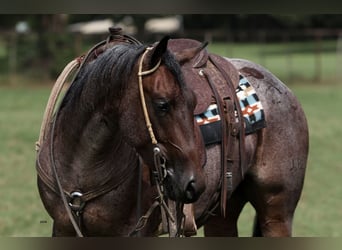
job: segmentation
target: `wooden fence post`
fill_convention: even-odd
[[[321,77],[322,65],[321,61],[322,43],[322,35],[320,31],[316,31],[318,32],[315,32],[315,51],[316,55],[315,60],[315,80],[320,83],[321,81],[322,75]]]
[[[9,40],[8,62],[10,80],[11,82],[15,82],[16,81],[17,67],[17,36],[16,32],[14,32],[9,35],[10,39]]]
[[[338,34],[336,53],[336,59],[337,57],[336,64],[336,80],[339,79],[341,79],[342,75],[342,29]]]

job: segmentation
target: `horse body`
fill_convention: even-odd
[[[239,172],[233,172],[233,192],[227,201],[227,210],[225,219],[221,216],[218,208],[213,211],[216,215],[208,219],[203,219],[203,209],[208,207],[208,200],[217,192],[216,185],[220,177],[220,164],[219,160],[220,150],[219,145],[209,146],[207,150],[208,161],[204,168],[207,176],[207,188],[195,206],[196,210],[196,216],[200,225],[204,225],[206,236],[238,236],[237,220],[242,209],[246,203],[250,202],[256,211],[256,219],[254,231],[254,235],[271,236],[290,236],[292,229],[292,221],[295,209],[300,196],[303,184],[308,151],[308,128],[304,113],[298,101],[289,89],[271,73],[259,65],[246,60],[236,59],[228,59],[248,80],[257,92],[263,105],[267,122],[267,127],[254,134],[246,135],[245,141],[247,165],[246,172],[242,178]]]
[[[145,68],[152,68],[158,60],[163,61],[154,73],[144,77],[144,87],[147,106],[160,148],[166,161],[165,191],[168,198],[186,203],[194,202],[196,224],[204,227],[205,236],[238,236],[237,219],[244,205],[249,201],[256,211],[255,235],[272,236],[289,236],[294,212],[302,190],[308,151],[308,130],[305,116],[298,101],[287,87],[278,79],[265,69],[249,61],[237,59],[226,59],[248,79],[257,92],[263,105],[267,122],[267,127],[244,137],[245,155],[245,164],[243,173],[237,168],[232,169],[232,193],[227,192],[226,215],[222,216],[220,209],[221,149],[219,143],[204,147],[199,130],[193,118],[194,110],[200,105],[205,106],[199,98],[195,107],[195,89],[191,89],[188,82],[182,83],[183,79],[180,66],[174,66],[175,60],[168,64],[164,56],[167,42],[160,41],[143,64]],[[141,214],[149,209],[157,195],[156,187],[151,184],[151,168],[154,164],[153,151],[138,98],[139,94],[137,79],[138,62],[144,47],[138,46],[130,48],[131,54],[127,54],[127,46],[124,48],[119,45],[105,51],[101,57],[83,67],[65,97],[57,114],[55,124],[49,128],[46,139],[41,147],[37,160],[39,173],[38,184],[41,197],[46,209],[54,220],[53,235],[58,236],[74,236],[75,232],[56,188],[56,178],[51,165],[55,164],[62,186],[67,193],[78,191],[86,193],[103,186],[108,191],[100,193],[85,204],[79,223],[84,234],[88,236],[126,236],[132,231]],[[160,211],[151,214],[146,225],[141,231],[142,236],[156,235],[161,218]],[[171,45],[171,51],[182,66],[183,74],[187,74],[182,64],[193,58],[200,49],[174,51]],[[123,64],[129,64],[129,70],[124,69]],[[126,57],[132,57],[127,61],[119,61]]]

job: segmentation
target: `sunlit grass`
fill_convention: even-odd
[[[34,144],[38,136],[42,115],[49,94],[50,88],[22,88],[0,87],[0,164],[1,168],[0,189],[2,201],[0,205],[0,235],[7,236],[49,236],[51,232],[51,222],[42,205],[37,191],[36,180]],[[340,183],[342,163],[342,130],[339,104],[342,99],[342,87],[338,85],[315,86],[307,85],[291,85],[292,89],[302,103],[308,119],[310,131],[310,152],[307,173],[302,197],[295,215],[294,224],[294,236],[341,236],[341,223],[342,219],[341,200],[342,187]],[[251,235],[254,215],[252,208],[248,205],[243,212],[239,221],[240,235],[245,236]]]
[[[1,174],[0,181],[0,192],[2,200],[0,204],[0,235],[5,236],[46,236],[51,235],[50,231],[49,218],[40,202],[36,184],[35,157],[34,143],[37,139],[44,106],[49,93],[49,88],[40,89],[20,88],[0,88],[0,157]],[[47,223],[41,223],[41,221],[47,221]]]
[[[342,146],[341,142],[342,138],[342,130],[340,112],[342,96],[342,84],[337,85],[313,87],[307,86],[302,86],[294,89],[298,97],[301,101],[308,118],[310,134],[310,149],[307,173],[304,188],[302,199],[299,204],[295,219],[295,234],[299,236],[327,236],[342,237],[342,217],[341,203],[342,186],[339,179],[342,175]]]
[[[335,81],[340,69],[338,62],[337,48],[336,41],[322,41],[321,48],[319,54],[315,42],[302,42],[280,43],[245,43],[241,44],[235,43],[215,43],[208,46],[210,52],[225,56],[229,58],[240,58],[247,59],[262,65],[267,68],[279,78],[285,82],[294,81],[297,79],[307,82],[327,79],[331,81]]]

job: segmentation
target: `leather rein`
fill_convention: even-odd
[[[107,40],[96,45],[89,51],[85,57],[78,58],[69,63],[58,78],[53,88],[45,111],[38,141],[36,143],[36,149],[38,157],[37,164],[37,172],[42,181],[53,191],[61,197],[68,216],[78,237],[84,237],[81,228],[81,215],[86,202],[106,193],[119,186],[122,182],[117,183],[114,185],[108,185],[110,181],[106,181],[95,190],[84,194],[77,191],[70,193],[65,191],[62,186],[57,171],[54,154],[54,139],[55,126],[59,110],[59,108],[56,110],[54,119],[52,120],[55,105],[66,80],[75,69],[79,70],[87,60],[91,53],[109,41]],[[180,236],[181,223],[184,216],[182,212],[183,204],[177,203],[178,210],[170,209],[165,200],[164,193],[164,187],[163,182],[167,175],[166,168],[166,160],[163,156],[153,131],[145,101],[142,80],[143,76],[151,74],[159,68],[161,60],[150,70],[142,71],[142,66],[144,58],[148,52],[153,48],[147,47],[142,56],[139,63],[139,70],[138,74],[140,99],[144,114],[146,125],[153,145],[154,165],[153,177],[155,181],[158,195],[149,209],[144,215],[140,217],[133,231],[127,236],[132,236],[140,232],[144,227],[155,208],[160,207],[161,209],[163,225],[168,225],[168,231],[171,236]],[[50,146],[50,160],[55,182],[47,175],[40,164],[39,159],[40,147],[45,139],[46,135],[46,130],[49,123],[52,126],[50,131],[51,135]],[[138,191],[138,209],[140,210],[141,202],[140,198],[141,190]],[[175,219],[172,214],[177,214],[177,222]],[[136,39],[128,42],[137,43]],[[128,35],[123,37],[127,39],[131,39]],[[141,184],[137,187],[141,189]],[[136,212],[140,215],[140,211]],[[126,178],[120,178],[123,180]]]

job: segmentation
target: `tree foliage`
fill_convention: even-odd
[[[29,65],[42,69],[42,71],[47,72],[50,76],[55,77],[65,62],[65,57],[73,58],[75,51],[73,47],[75,37],[67,32],[68,25],[74,23],[100,19],[111,18],[114,22],[118,22],[124,18],[125,14],[79,14],[75,15],[63,14],[39,14],[11,15],[5,14],[0,16],[0,32],[6,34],[3,39],[9,42],[7,47],[10,49],[16,24],[23,21],[27,22],[30,29],[29,34],[18,35],[17,40],[19,46],[18,51],[20,54],[18,65],[23,71]],[[188,15],[182,15],[183,25],[183,35],[187,35],[187,31],[197,30],[199,32],[203,32],[213,30],[220,30],[233,34],[243,31],[249,33],[248,40],[257,31],[261,29],[284,30],[289,30],[309,28],[342,28],[342,15],[282,15],[260,14],[256,15],[242,14],[222,14],[218,15],[206,14],[190,14]],[[148,15],[140,14],[130,15],[133,19],[138,31],[137,38],[144,34],[144,23],[149,19],[153,17],[159,17],[167,15],[150,14]]]

